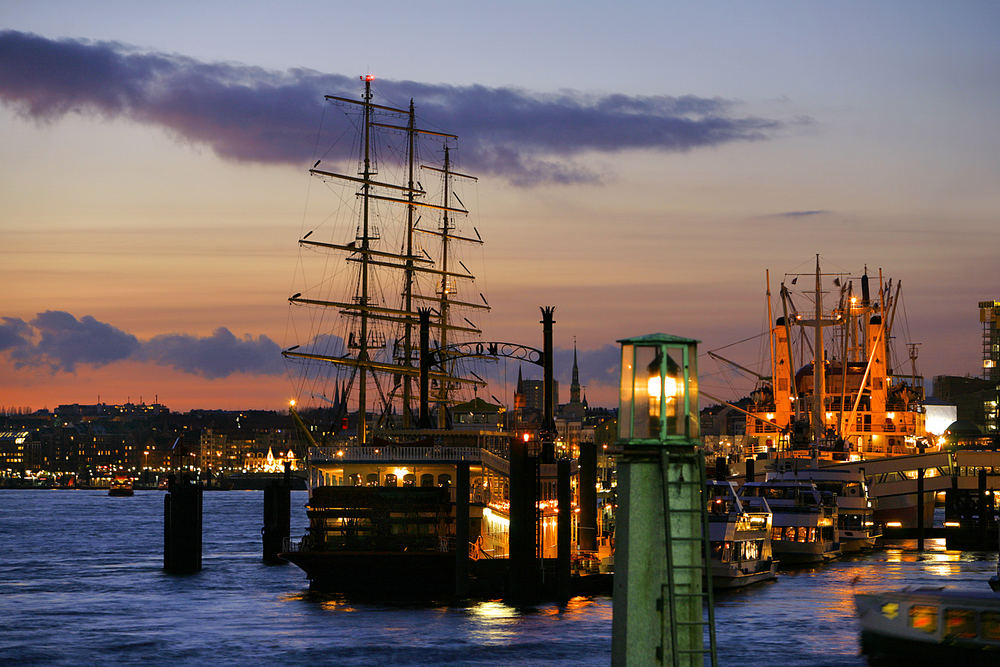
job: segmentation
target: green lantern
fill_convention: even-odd
[[[622,347],[618,440],[623,444],[688,444],[699,436],[697,385],[697,340],[659,333],[618,340]]]

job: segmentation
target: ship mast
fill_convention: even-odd
[[[370,150],[370,134],[372,118],[371,94],[371,74],[365,77],[363,137],[364,161],[363,159],[362,212],[361,293],[358,298],[360,309],[360,336],[358,356],[359,364],[359,389],[358,396],[359,406],[358,443],[363,447],[367,442],[367,368],[365,364],[368,360],[368,305],[369,297],[368,286],[370,257],[368,252],[370,248],[369,227],[369,201],[371,173]]]
[[[450,175],[450,150],[446,143],[444,147],[443,182],[443,202],[444,208],[442,216],[441,235],[441,245],[442,249],[441,262],[441,270],[445,272],[441,277],[440,288],[440,349],[447,349],[447,345],[449,305],[449,284],[447,275],[449,259],[449,232],[450,232],[448,211],[451,180]],[[447,428],[447,413],[445,402],[448,396],[448,383],[441,383],[439,390],[440,401],[438,409],[438,428]],[[450,374],[450,367],[445,370]]]

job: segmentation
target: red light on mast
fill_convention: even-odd
[[[365,81],[372,81],[375,79],[374,75],[370,74],[369,74],[365,76]]]

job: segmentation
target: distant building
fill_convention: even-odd
[[[988,395],[984,397],[982,406],[984,419],[983,423],[986,434],[996,436],[1000,431],[1000,383],[1000,329],[997,324],[1000,320],[1000,301],[983,301],[979,303],[980,315],[980,320],[983,326],[982,346],[983,360],[983,380],[988,383]]]
[[[934,376],[932,385],[933,397],[939,401],[956,406],[956,413],[955,420],[973,423],[985,430],[986,418],[984,407],[995,397],[995,386],[988,381],[977,377],[955,376]]]

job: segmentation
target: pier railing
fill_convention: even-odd
[[[482,462],[482,451],[479,447],[421,446],[383,446],[379,447],[369,446],[346,446],[341,448],[333,447],[313,447],[309,449],[310,461],[314,463],[346,461],[355,462],[417,462],[424,461],[455,462],[459,461]]]

